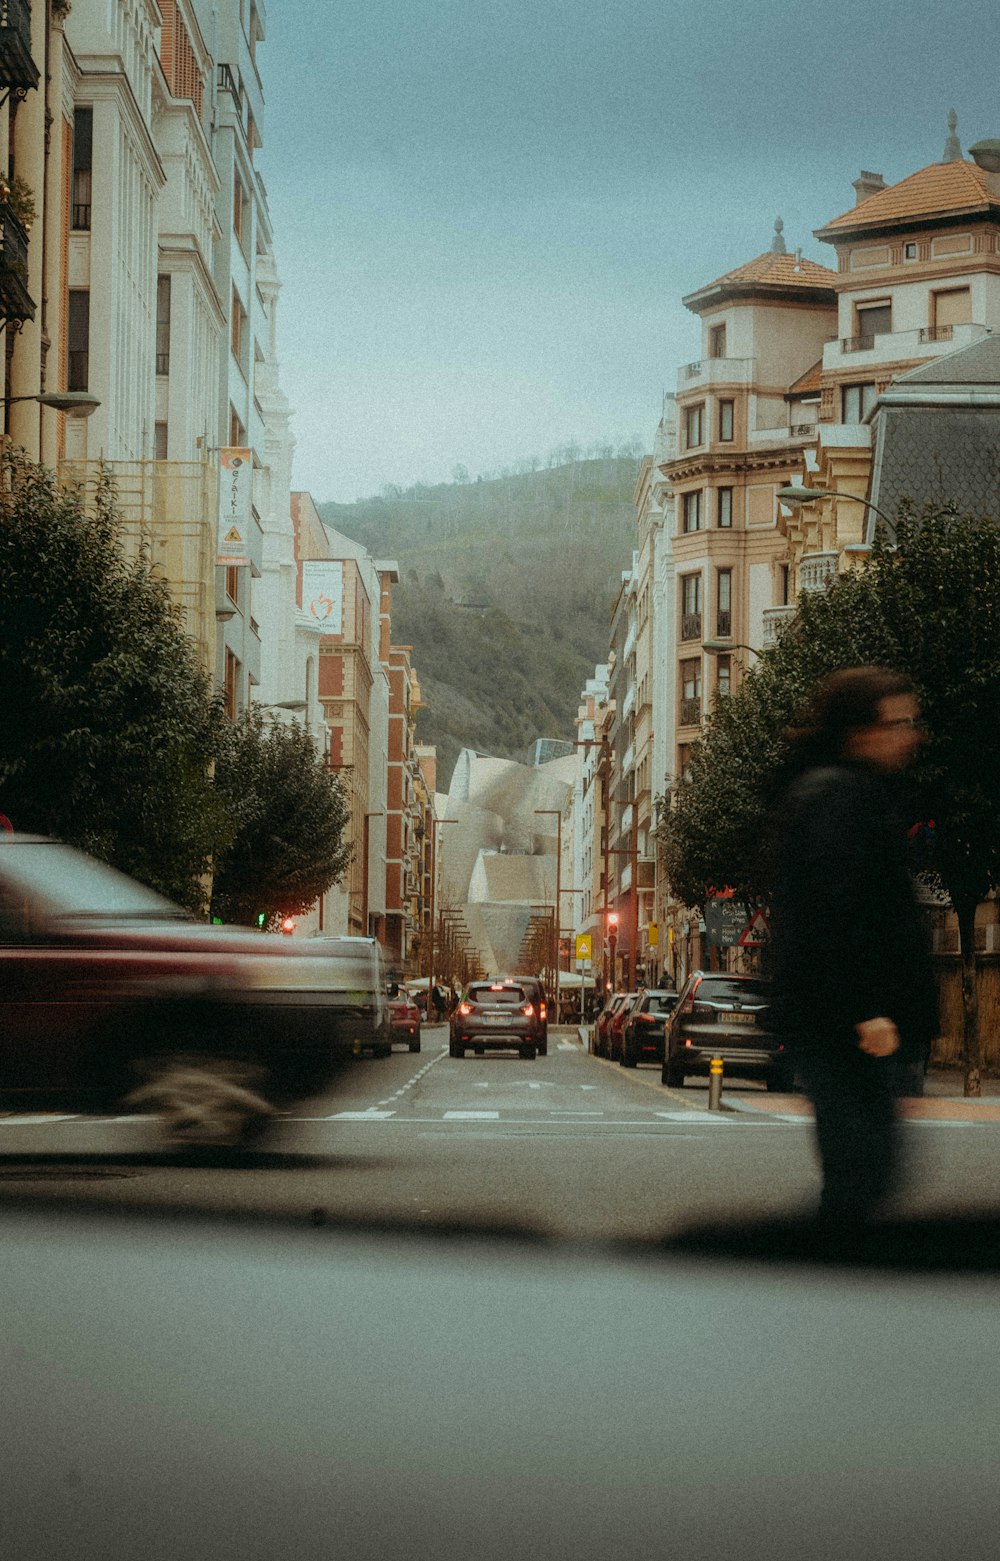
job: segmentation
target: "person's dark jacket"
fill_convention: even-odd
[[[777,1017],[780,1027],[799,1047],[856,1041],[854,1026],[867,1019],[887,1016],[898,1025],[902,1055],[916,1056],[926,1049],[937,1032],[937,1003],[924,916],[917,903],[907,864],[907,833],[897,806],[896,782],[865,765],[844,762],[805,771],[788,787],[775,820],[775,889],[772,906],[773,954]]]

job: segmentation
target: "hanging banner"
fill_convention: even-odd
[[[339,560],[306,560],[302,566],[302,600],[304,609],[314,623],[327,634],[343,634],[343,607],[344,585],[343,562]]]
[[[219,522],[216,564],[231,567],[249,565],[248,539],[251,522],[253,481],[252,451],[248,448],[228,447],[220,450]]]

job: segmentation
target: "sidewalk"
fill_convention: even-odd
[[[900,1101],[900,1111],[903,1118],[942,1122],[1000,1122],[1000,1080],[989,1078],[984,1080],[984,1094],[976,1099],[967,1099],[963,1093],[963,1074],[957,1070],[931,1069],[925,1079],[925,1094],[921,1097],[906,1097]],[[754,1093],[752,1101],[744,1097],[737,1100],[731,1092],[727,1092],[723,1083],[723,1107],[740,1112],[810,1116],[812,1110],[803,1095],[770,1093],[764,1090]]]

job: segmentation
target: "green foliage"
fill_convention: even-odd
[[[632,453],[541,468],[537,461],[516,475],[434,488],[393,489],[354,505],[321,505],[324,520],[363,544],[375,557],[397,559],[402,579],[393,592],[393,638],[412,647],[425,705],[418,717],[417,740],[437,746],[440,774],[445,784],[461,746],[471,746],[500,756],[524,759],[537,737],[571,737],[582,685],[608,654],[608,611],[633,545],[635,521],[632,495],[639,461]]]
[[[343,841],[349,814],[347,797],[340,780],[329,771],[310,736],[298,722],[285,724],[252,709],[226,732],[216,766],[215,785],[232,825],[230,839],[217,854],[211,912],[225,920],[252,926],[262,911],[269,922],[278,916],[304,913],[331,885],[342,878],[351,860],[351,849]]]
[[[708,886],[732,885],[749,901],[767,892],[766,818],[781,778],[782,736],[817,678],[842,666],[876,663],[905,669],[916,683],[930,733],[915,775],[917,816],[936,823],[933,869],[961,917],[1000,881],[1000,662],[1000,532],[992,521],[958,516],[953,509],[928,507],[919,515],[904,506],[899,514],[895,547],[880,541],[865,569],[840,577],[827,591],[802,595],[796,619],[730,698],[719,702],[693,755],[690,783],[676,784],[658,832],[671,884],[686,903],[701,904]]]
[[[224,720],[165,584],[153,574],[147,559],[129,562],[122,548],[110,482],[102,483],[90,514],[76,495],[58,490],[51,474],[7,446],[0,455],[0,808],[20,830],[53,835],[92,852],[193,909],[204,901],[201,882],[221,826],[208,774]]]

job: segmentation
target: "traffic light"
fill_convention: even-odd
[[[290,935],[294,932],[296,924],[294,916],[284,916],[281,922],[281,931],[283,934]]]
[[[256,923],[259,929],[263,929],[265,927],[267,919],[267,913],[263,911],[257,914]]]

